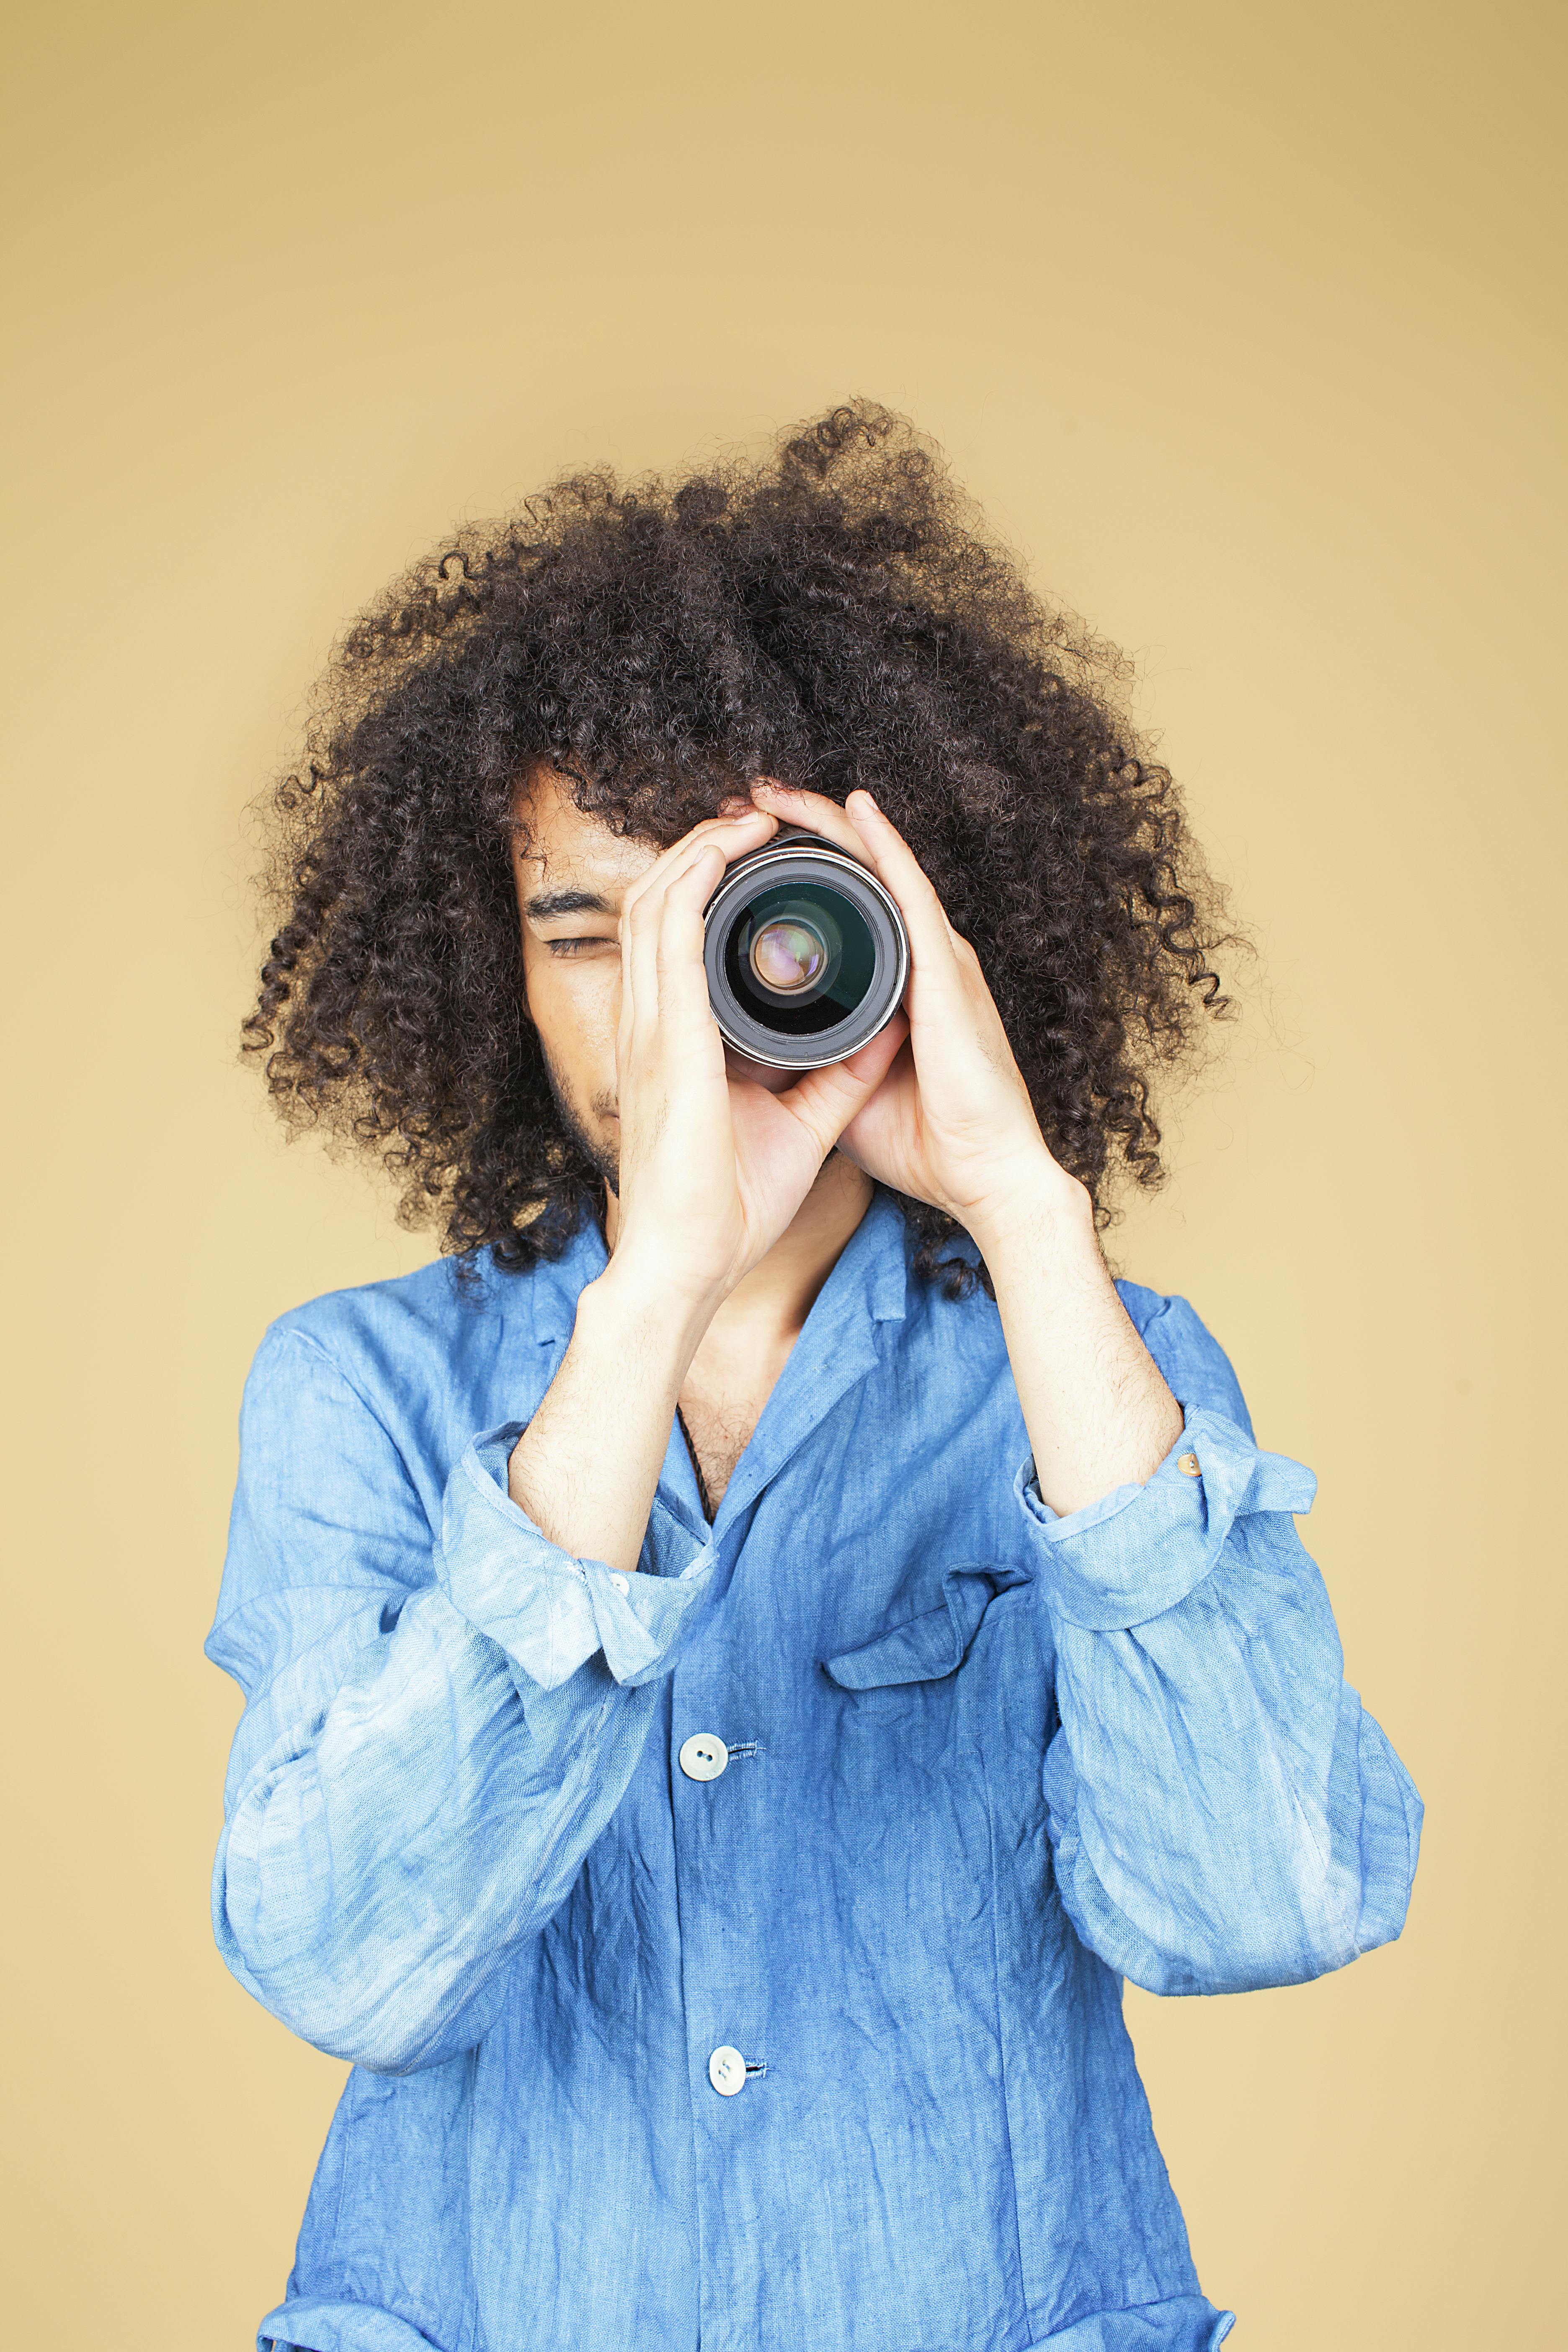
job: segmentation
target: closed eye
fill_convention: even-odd
[[[552,956],[557,958],[570,958],[587,949],[604,947],[618,949],[616,941],[598,935],[585,935],[550,940],[544,943]]]

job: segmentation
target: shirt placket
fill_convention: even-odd
[[[890,1202],[878,1202],[828,1278],[726,1491],[710,1531],[721,1549],[716,1621],[673,1671],[668,1760],[699,2221],[700,2352],[759,2352],[760,2315],[766,2310],[763,2250],[787,2228],[787,2185],[773,2155],[778,2145],[776,2100],[791,2079],[791,2053],[770,2043],[772,1971],[788,1959],[771,1947],[771,1901],[785,1844],[796,1832],[787,1818],[789,1675],[797,1659],[759,1669],[770,1645],[748,1638],[747,1618],[790,1562],[775,1557],[774,1531],[810,1517],[809,1440],[882,1360],[881,1323],[902,1319],[904,1287],[901,1223]],[[689,1512],[697,1504],[696,1478],[681,1436],[674,1432],[665,1473]]]
[[[758,1733],[759,1695],[746,1692],[721,1639],[701,1645],[673,1675],[670,1768],[687,2056],[694,2130],[695,2178],[699,2213],[700,2341],[704,2352],[739,2352],[752,2340],[749,2321],[761,2298],[759,2184],[766,2173],[765,2145],[769,2137],[769,1981],[763,1928],[771,1832],[768,1744]]]

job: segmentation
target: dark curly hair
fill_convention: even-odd
[[[666,845],[762,772],[835,796],[866,785],[904,833],[982,962],[1052,1150],[1091,1192],[1102,1224],[1116,1169],[1148,1187],[1162,1176],[1151,1077],[1194,1046],[1203,1016],[1226,1005],[1209,957],[1229,940],[1168,772],[1142,752],[1121,713],[1121,658],[1030,592],[1014,561],[987,538],[931,446],[886,410],[858,400],[784,437],[763,461],[720,465],[676,482],[575,475],[416,567],[347,632],[316,695],[303,761],[274,791],[272,892],[281,917],[243,1034],[283,1112],[377,1151],[403,1181],[405,1222],[441,1215],[448,1250],[489,1249],[510,1271],[558,1254],[596,1197],[595,1172],[561,1121],[526,1007],[508,846],[519,784],[540,761],[562,772],[580,806],[620,832]],[[910,1201],[920,1270],[964,1287],[950,1220]]]

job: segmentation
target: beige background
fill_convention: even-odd
[[[5,142],[13,532],[4,567],[10,1150],[7,1541],[9,2020],[6,2340],[55,2352],[224,2352],[277,2295],[342,2068],[296,2042],[227,1979],[210,1945],[205,1887],[236,1693],[199,1655],[219,1576],[241,1376],[268,1318],[303,1297],[421,1262],[367,1178],[280,1141],[234,1046],[254,946],[244,805],[289,747],[301,694],[345,616],[458,517],[504,504],[566,462],[673,463],[862,391],[917,417],[1047,583],[1139,656],[1142,700],[1263,950],[1226,1065],[1185,1108],[1176,1183],[1119,1233],[1124,1269],[1192,1296],[1237,1360],[1265,1441],[1314,1464],[1322,1491],[1306,1532],[1330,1579],[1354,1679],[1409,1762],[1430,1808],[1422,1872],[1404,1942],[1309,1990],[1128,2010],[1207,2290],[1240,2309],[1247,2352],[1550,2342],[1561,2194],[1561,1923],[1545,1876],[1562,1826],[1549,1750],[1561,1711],[1557,1024],[1561,918],[1558,453],[1561,64],[1544,5],[930,5],[930,0],[648,5],[56,5],[16,13]]]

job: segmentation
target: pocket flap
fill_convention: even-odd
[[[863,1645],[826,1661],[826,1671],[842,1688],[857,1690],[941,1678],[955,1671],[965,1657],[988,1607],[1000,1591],[1029,1580],[1026,1570],[986,1565],[966,1565],[948,1570],[942,1580],[942,1602],[905,1620]]]

